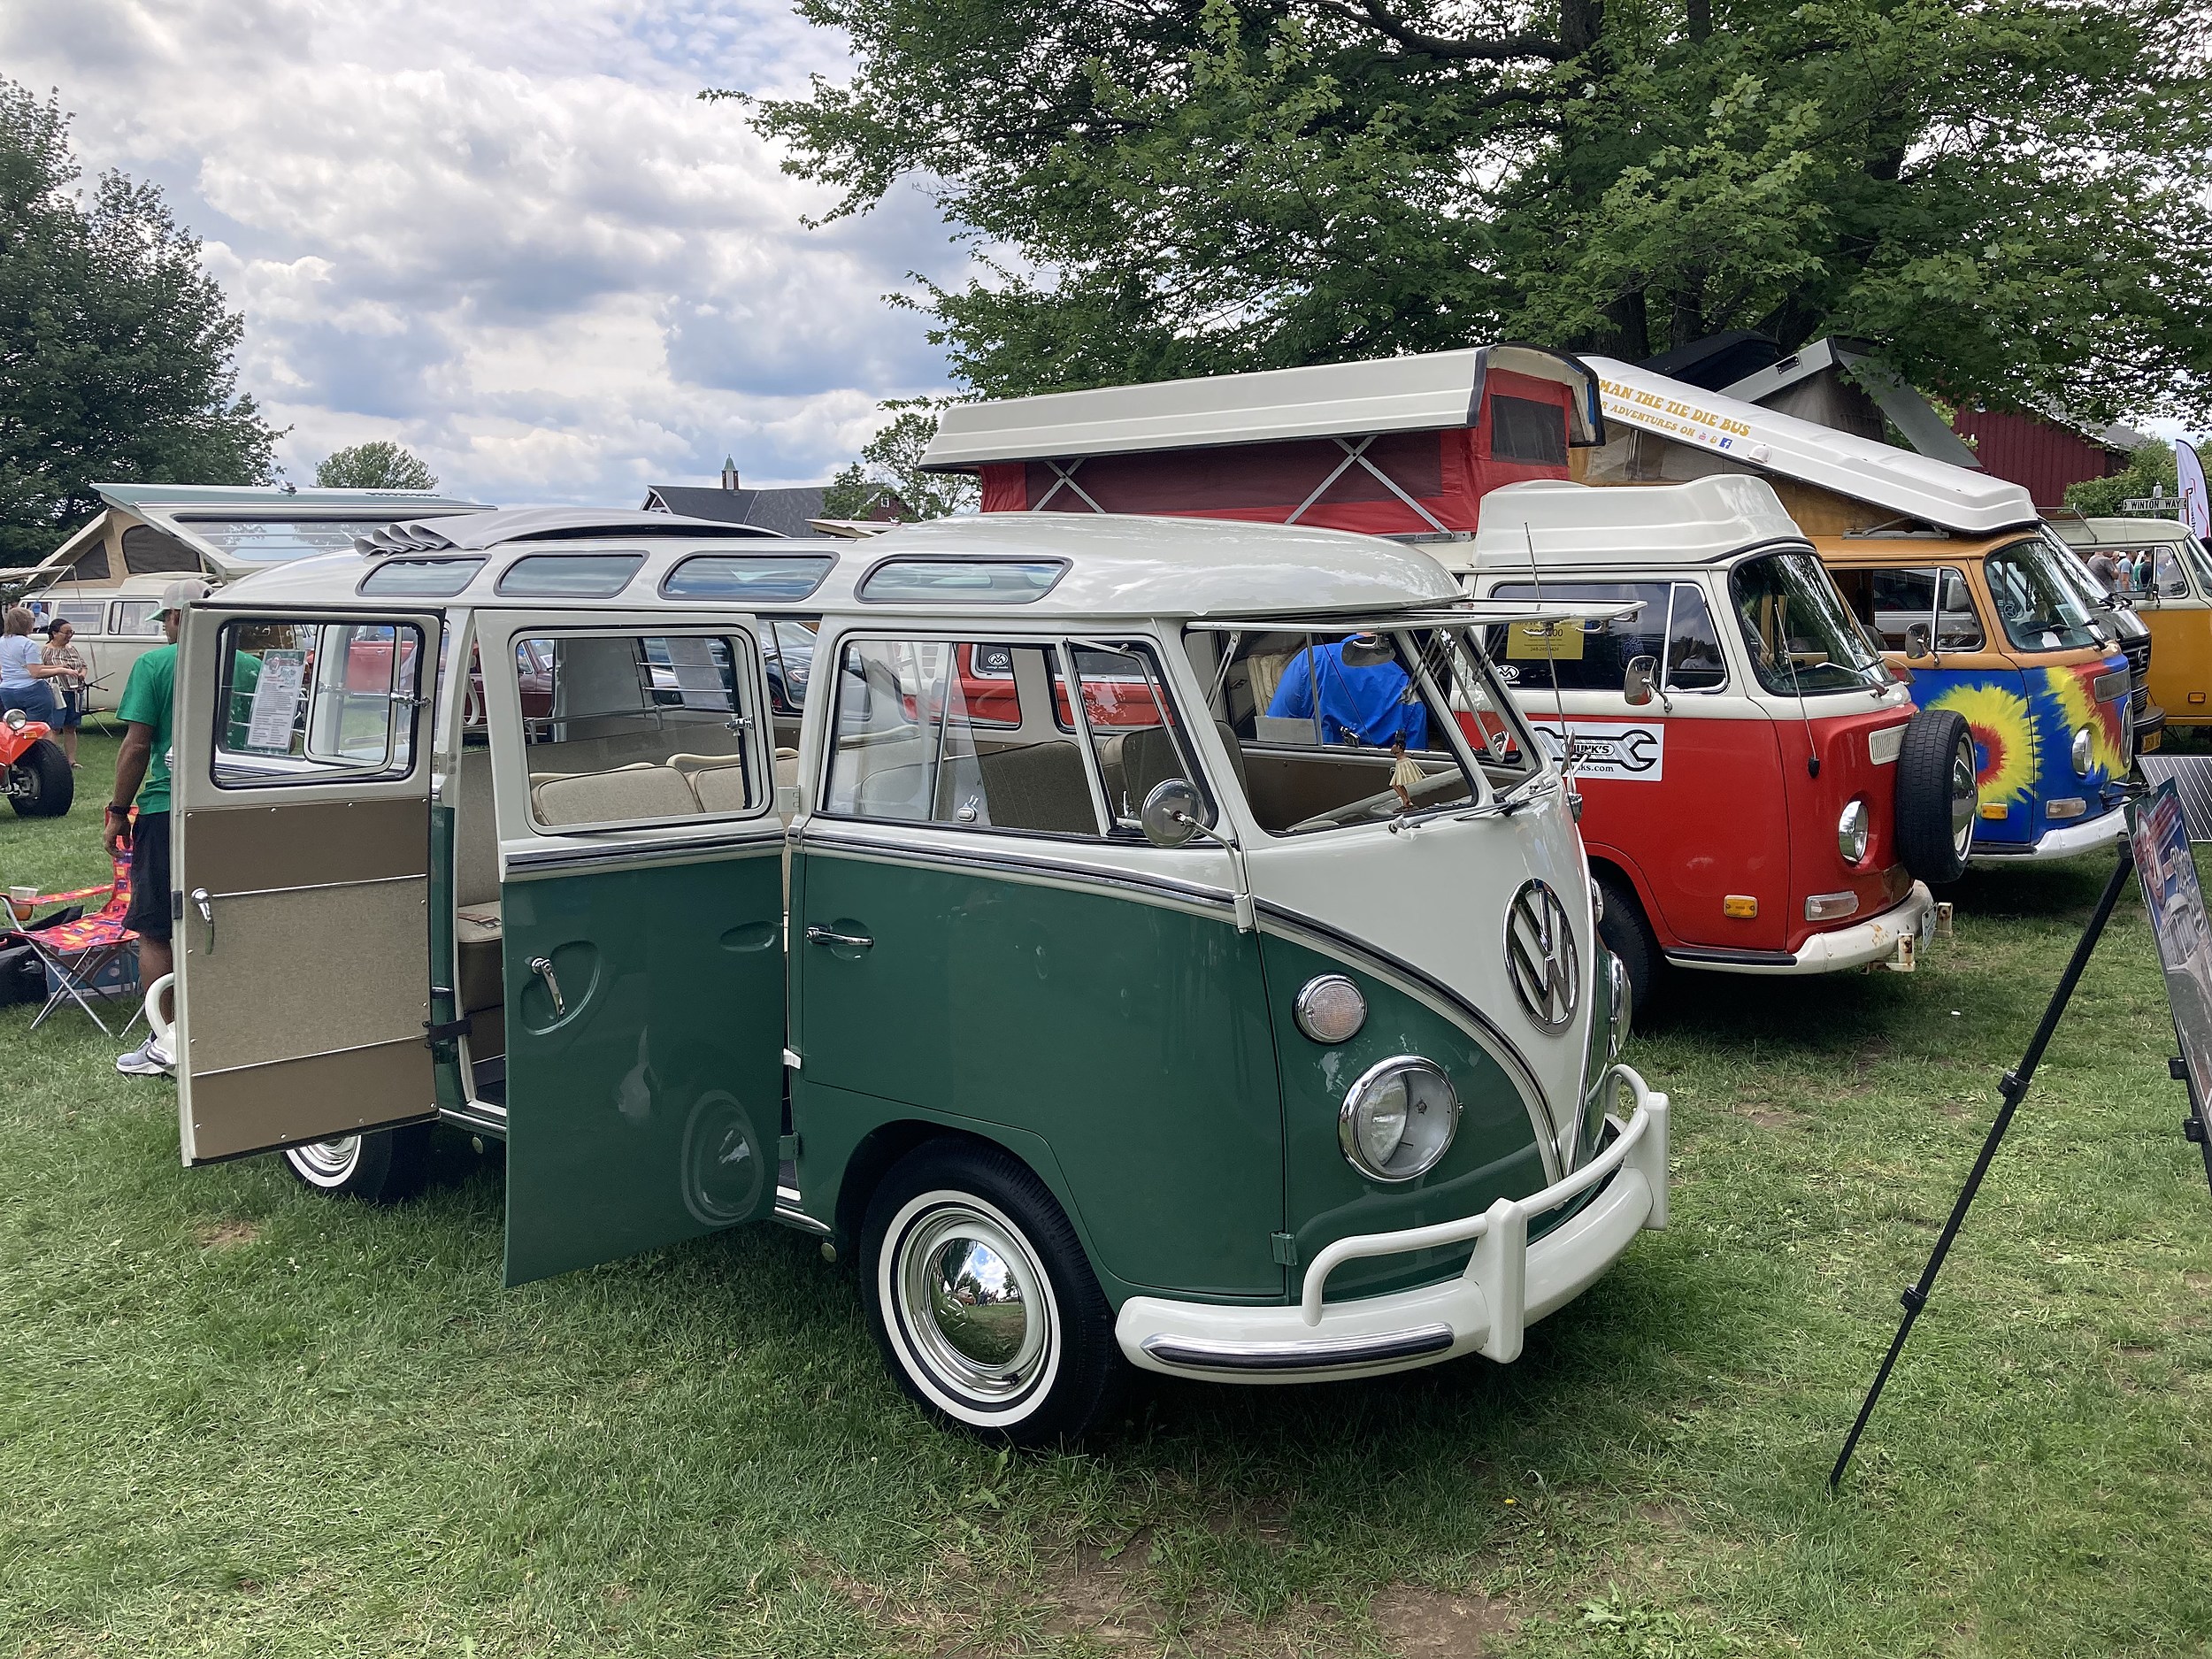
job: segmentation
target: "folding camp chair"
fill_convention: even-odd
[[[51,989],[43,1007],[32,1021],[33,1030],[65,1002],[74,1001],[106,1034],[114,1035],[88,997],[107,998],[129,993],[134,975],[122,975],[117,989],[101,989],[99,981],[128,954],[134,954],[139,936],[123,925],[131,900],[131,858],[127,851],[113,860],[113,882],[106,888],[90,888],[43,896],[35,902],[45,905],[105,896],[100,910],[71,921],[36,929],[14,929],[0,933],[0,945],[26,945],[46,971]],[[135,1009],[122,1030],[127,1034],[140,1017]]]

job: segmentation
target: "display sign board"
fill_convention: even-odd
[[[2193,1108],[2208,1133],[2212,1133],[2212,926],[2208,926],[2202,890],[2192,855],[2180,796],[2170,780],[2148,795],[2137,809],[2131,831],[2134,860],[2150,916],[2190,1086]]]

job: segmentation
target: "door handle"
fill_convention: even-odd
[[[211,896],[204,887],[194,889],[189,896],[207,929],[207,955],[212,956],[215,947],[215,932],[211,909]]]
[[[872,937],[865,933],[846,933],[822,925],[810,925],[805,930],[805,936],[809,942],[828,946],[844,946],[863,949],[872,948]]]
[[[556,976],[552,961],[547,956],[541,956],[533,958],[528,964],[531,971],[542,979],[551,997],[557,1018],[565,1017],[565,999]]]

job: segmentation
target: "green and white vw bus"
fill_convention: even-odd
[[[1624,1012],[1566,791],[1480,656],[1481,625],[1533,607],[1473,604],[1424,552],[1339,532],[1139,518],[945,520],[861,542],[739,540],[670,516],[537,511],[397,526],[365,549],[249,576],[192,611],[185,626],[177,752],[181,1137],[188,1164],[280,1148],[301,1179],[326,1191],[388,1198],[408,1186],[434,1120],[506,1141],[506,1280],[516,1284],[761,1218],[818,1234],[829,1258],[851,1257],[893,1374],[945,1419],[1019,1443],[1079,1433],[1128,1367],[1248,1383],[1372,1375],[1478,1352],[1499,1362],[1666,1215],[1666,1101],[1614,1058]],[[1402,680],[1403,756],[1331,725],[1274,713],[1284,677],[1345,659]]]

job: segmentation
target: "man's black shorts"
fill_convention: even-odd
[[[172,936],[172,910],[170,841],[170,816],[166,811],[154,814],[141,813],[135,820],[132,842],[132,897],[125,925],[142,937],[158,942],[168,942]]]

